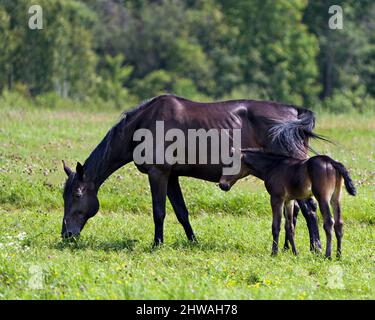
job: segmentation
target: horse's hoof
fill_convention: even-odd
[[[159,240],[158,241],[154,241],[153,245],[151,246],[154,248],[161,247],[159,246],[163,245],[163,242]]]
[[[198,244],[199,243],[196,237],[194,236],[188,240],[191,242],[189,243],[194,244]]]

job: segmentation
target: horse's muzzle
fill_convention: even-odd
[[[229,191],[230,189],[231,188],[229,183],[219,183],[219,186],[221,190],[225,191]]]
[[[74,238],[78,238],[80,234],[81,233],[74,233],[69,231],[65,231],[61,233],[63,239],[66,240]]]

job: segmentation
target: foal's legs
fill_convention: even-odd
[[[165,210],[167,189],[168,183],[169,173],[161,170],[155,167],[153,167],[149,170],[148,175],[152,196],[153,214],[155,229],[154,246],[158,245],[163,242],[163,232],[164,220],[166,212]]]
[[[343,233],[343,219],[341,213],[340,201],[341,195],[341,185],[342,183],[341,176],[339,181],[337,181],[336,187],[331,199],[331,205],[333,209],[334,215],[334,228],[336,236],[337,242],[337,258],[341,257],[341,245]]]
[[[317,198],[319,205],[320,210],[323,217],[324,224],[323,225],[326,234],[327,242],[326,247],[326,251],[325,255],[327,258],[331,258],[332,237],[333,225],[333,221],[330,210],[329,203],[325,197],[323,197],[317,196]]]
[[[192,241],[197,241],[193,231],[189,221],[188,211],[185,204],[184,200],[179,183],[178,176],[172,174],[169,179],[167,193],[169,199],[171,203],[176,215],[178,220],[182,225],[189,240]]]
[[[308,228],[309,232],[310,242],[310,250],[313,251],[320,251],[321,249],[321,245],[318,225],[317,221],[317,217],[316,213],[317,209],[316,205],[313,200],[314,199],[310,198],[306,200],[299,200],[297,201],[300,207],[302,213],[307,223]]]
[[[297,220],[297,219],[300,207],[299,206],[296,201],[295,203],[294,201],[293,214],[293,223],[294,229],[295,231]],[[288,250],[289,248],[289,243],[287,233],[287,225],[286,223],[284,224],[285,228],[285,235],[284,250]],[[285,208],[284,209],[284,218],[286,214]]]
[[[295,244],[295,228],[293,218],[294,201],[289,201],[285,203],[285,221],[286,235],[291,245],[293,253],[297,256],[297,252]]]
[[[276,255],[278,251],[278,242],[281,225],[281,220],[283,212],[283,205],[284,207],[283,199],[279,197],[275,196],[271,196],[271,204],[273,216],[272,229],[273,240],[272,251],[272,255]]]

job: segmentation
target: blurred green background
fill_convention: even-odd
[[[0,0],[0,106],[26,104],[54,108],[127,109],[150,97],[167,92],[202,101],[245,98],[274,100],[337,113],[375,111],[375,2],[371,0],[309,0],[121,0],[38,0],[43,10],[43,30],[32,30],[27,26],[31,15],[27,10],[36,1],[22,0]],[[343,30],[332,30],[327,26],[331,14],[327,11],[333,3],[343,8]]]

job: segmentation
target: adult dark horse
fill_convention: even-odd
[[[62,237],[67,238],[79,235],[88,219],[94,216],[99,208],[97,193],[103,182],[116,170],[128,163],[134,161],[133,155],[134,149],[142,142],[134,140],[134,134],[140,129],[149,130],[155,138],[156,125],[157,121],[163,121],[164,128],[177,128],[187,135],[190,129],[218,129],[239,129],[241,133],[241,148],[262,148],[267,151],[293,156],[302,159],[307,158],[308,139],[315,136],[312,132],[314,125],[314,115],[310,110],[273,102],[242,100],[208,103],[199,103],[171,95],[162,95],[145,102],[133,110],[125,113],[119,122],[113,126],[87,159],[83,166],[77,162],[76,174],[64,164],[65,171],[68,176],[64,190],[64,213],[62,229]],[[196,240],[188,217],[188,213],[179,184],[179,176],[188,176],[219,183],[225,164],[221,161],[217,163],[207,160],[207,164],[185,164],[177,163],[172,165],[167,163],[136,164],[137,168],[148,175],[152,195],[153,215],[155,226],[154,244],[163,243],[163,226],[165,214],[166,197],[168,196],[178,219],[184,228],[189,240]],[[299,204],[308,224],[311,246],[320,247],[319,235],[315,213],[307,202]],[[154,141],[155,150],[158,149],[159,141]],[[155,151],[152,156],[155,161]],[[163,148],[167,148],[167,142]]]

